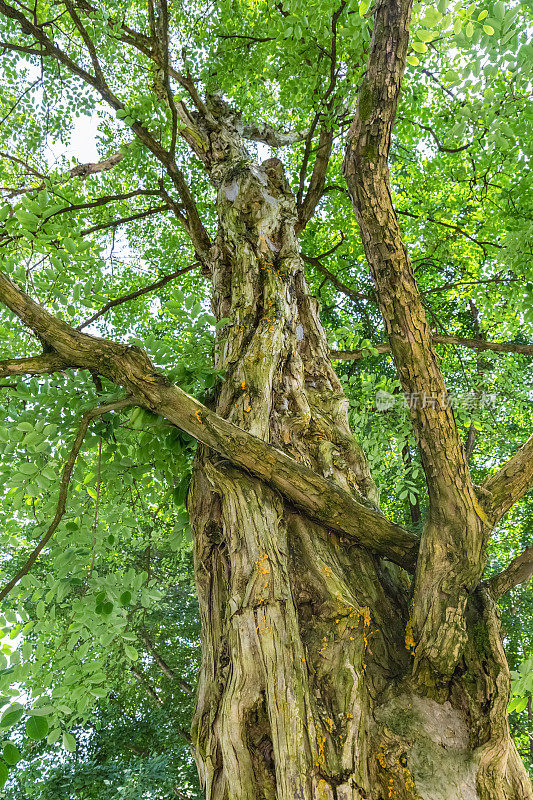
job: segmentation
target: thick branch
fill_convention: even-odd
[[[10,359],[0,361],[0,378],[23,375],[32,375],[52,373],[63,370],[73,365],[66,362],[56,352],[51,353],[44,353],[34,357]]]
[[[379,512],[365,505],[332,482],[323,478],[277,449],[218,416],[157,373],[144,351],[79,332],[47,312],[0,272],[0,300],[28,326],[43,341],[47,342],[65,362],[99,373],[125,388],[137,403],[162,416],[239,467],[247,470],[276,489],[306,514],[333,529],[356,538],[360,544],[409,569],[415,562],[418,543],[416,535],[389,521]]]
[[[525,551],[511,562],[506,569],[488,579],[485,584],[490,591],[494,599],[498,599],[513,588],[530,580],[533,576],[533,545],[528,547]]]
[[[412,0],[378,0],[375,6],[373,31],[366,74],[359,93],[356,113],[349,131],[344,166],[344,172],[361,232],[363,244],[373,278],[393,357],[404,391],[417,400],[410,403],[410,412],[428,488],[429,512],[422,536],[417,564],[411,621],[414,640],[414,674],[420,682],[427,684],[453,674],[465,640],[464,610],[469,593],[477,586],[483,569],[487,518],[477,498],[451,408],[437,400],[447,393],[411,264],[401,233],[391,196],[388,157],[408,48]]]
[[[39,555],[52,537],[65,513],[68,490],[72,472],[90,422],[94,418],[114,410],[118,410],[134,404],[132,398],[126,398],[116,402],[103,405],[84,413],[67,461],[63,469],[58,501],[54,517],[47,531],[30,555],[24,565],[0,592],[0,601],[4,599],[18,583],[24,575],[28,574]]]
[[[490,494],[490,500],[484,500],[483,505],[494,524],[525,494],[533,487],[533,434],[514,456],[510,459],[493,475],[486,480],[481,488]]]
[[[296,233],[300,233],[311,219],[324,192],[325,180],[333,143],[333,129],[323,126],[320,133],[319,141],[316,156],[307,192],[298,208],[298,220],[295,226]]]
[[[460,503],[463,522],[472,516],[475,505],[475,495],[463,449],[451,409],[437,403],[422,403],[422,397],[445,397],[446,387],[437,359],[411,263],[404,245],[391,197],[388,163],[388,155],[407,52],[411,6],[410,0],[382,0],[377,4],[371,49],[366,76],[358,97],[357,111],[348,135],[344,170],[374,281],[392,352],[404,392],[419,398],[419,402],[410,404],[411,416],[428,485],[431,513],[436,517],[457,503],[456,483],[460,482],[463,489]]]
[[[285,132],[279,131],[267,123],[252,123],[244,126],[242,134],[245,139],[263,143],[271,147],[282,147],[294,144],[304,140],[307,134],[302,132],[294,131]]]

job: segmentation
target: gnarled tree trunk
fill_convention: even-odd
[[[481,568],[452,616],[443,602],[431,607],[436,619],[444,606],[447,642],[456,634],[453,657],[444,649],[441,670],[433,636],[427,646],[411,603],[411,579],[408,573],[300,514],[267,485],[237,469],[206,448],[200,448],[188,501],[194,530],[196,573],[202,622],[203,656],[193,734],[197,763],[207,800],[346,800],[403,798],[411,800],[520,800],[532,796],[528,778],[510,738],[506,715],[510,678],[502,649],[495,606],[488,592],[478,587]],[[210,264],[214,290],[213,307],[218,317],[230,319],[217,343],[216,364],[227,375],[217,397],[216,412],[270,443],[372,505],[379,501],[363,452],[348,428],[346,398],[331,365],[316,302],[308,293],[295,234],[296,206],[279,161],[273,158],[259,166],[250,159],[230,121],[207,135],[210,155],[204,157],[217,192],[219,231]],[[457,526],[455,505],[443,525]],[[479,525],[475,510],[469,508],[468,520]],[[437,602],[426,592],[424,603]]]

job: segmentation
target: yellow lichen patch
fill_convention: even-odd
[[[410,772],[408,768],[404,767],[403,770],[403,777],[405,786],[407,790],[411,790],[415,788],[415,785]]]
[[[396,794],[396,793],[394,789],[394,782],[393,778],[390,778],[388,784],[388,798],[393,798]]]
[[[366,606],[358,608],[358,615],[363,619],[363,623],[364,627],[370,626],[371,622],[371,618],[370,609]]]
[[[322,645],[320,651],[319,649],[319,654],[323,656],[327,647],[328,641],[328,637],[326,636],[324,636],[322,640]]]
[[[334,722],[332,718],[326,718],[325,722],[326,726],[330,733],[331,731],[332,733]]]
[[[380,747],[380,751],[377,752],[376,758],[378,762],[382,769],[387,769],[387,765],[385,757],[384,750],[385,749],[383,744],[381,744]]]
[[[405,646],[412,654],[416,647],[416,641],[414,640],[413,629],[411,619],[409,619],[406,626],[405,641]]]
[[[316,766],[321,766],[325,765],[325,760],[324,745],[327,739],[321,734],[317,732],[317,738],[318,758]]]
[[[270,574],[270,569],[268,565],[268,554],[264,553],[260,558],[255,561],[255,568],[259,574],[266,575]]]

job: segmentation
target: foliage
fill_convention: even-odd
[[[181,680],[194,684],[199,646],[185,500],[195,447],[191,438],[145,411],[124,409],[93,420],[73,469],[66,512],[37,563],[3,602],[0,686],[4,711],[0,724],[5,739],[0,774],[9,796],[25,798],[136,798],[169,796],[174,787],[193,798],[198,789],[185,739],[192,701],[158,666],[155,651]],[[172,114],[157,90],[158,72],[145,54],[120,42],[121,22],[137,30],[149,30],[147,3],[104,2],[83,17],[103,68],[124,108],[112,110],[88,84],[29,47],[16,22],[0,13],[1,39],[23,49],[6,47],[3,54],[1,243],[4,271],[67,323],[80,326],[108,303],[196,262],[194,248],[167,198],[179,205],[172,183],[131,127],[141,123],[169,146]],[[455,3],[439,0],[437,5],[416,2],[408,70],[391,155],[393,197],[434,333],[521,343],[533,342],[533,247],[530,84],[533,47],[529,39],[533,5],[523,2]],[[305,190],[321,127],[333,126],[335,137],[321,204],[300,237],[312,292],[318,297],[332,349],[365,349],[361,360],[335,362],[350,401],[351,420],[370,459],[388,517],[418,527],[427,508],[426,487],[399,381],[389,356],[374,349],[386,339],[341,171],[344,134],[364,72],[372,22],[371,4],[325,0],[224,0],[218,3],[176,0],[169,4],[172,49],[177,68],[193,75],[206,93],[217,93],[242,115],[243,124],[268,120],[275,128],[316,132],[310,139],[278,151],[295,192]],[[48,376],[12,378],[0,387],[1,580],[4,584],[22,567],[56,512],[61,473],[84,412],[119,397],[116,388],[86,372],[70,370]],[[154,290],[112,307],[85,330],[145,348],[157,367],[186,391],[209,404],[223,376],[211,365],[215,331],[224,328],[209,311],[209,283],[196,267]],[[473,441],[471,468],[478,484],[523,443],[531,415],[531,357],[440,346],[441,367],[456,399],[455,417],[466,442]],[[523,757],[531,765],[533,644],[530,617],[533,597],[527,585],[501,600],[506,650],[516,678],[511,720]],[[525,500],[503,521],[491,544],[487,574],[500,570],[531,541],[532,499]],[[207,231],[216,235],[214,196],[201,167],[178,136],[176,153]],[[57,41],[86,68],[91,61],[63,5],[38,1],[34,11],[40,23],[49,22]],[[84,176],[69,159],[80,117],[101,158],[122,154],[114,168]],[[3,358],[39,353],[41,347],[3,306],[0,321]],[[394,398],[393,407],[379,411],[375,397],[381,390]],[[266,144],[249,144],[260,161],[272,154]],[[176,102],[187,96],[184,88],[173,84]]]

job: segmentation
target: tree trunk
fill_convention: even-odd
[[[492,600],[480,590],[468,601],[466,641],[461,662],[445,685],[425,691],[411,680],[410,575],[298,513],[273,490],[201,446],[198,455],[188,501],[195,538],[195,565],[202,626],[203,654],[192,740],[206,800],[383,800],[393,798],[416,800],[521,800],[532,797],[530,783],[509,735],[506,712],[510,680]],[[216,401],[216,412],[333,480],[369,505],[379,501],[363,452],[348,427],[346,398],[329,360],[326,337],[320,323],[317,303],[308,293],[295,232],[296,206],[279,161],[273,158],[258,166],[251,161],[235,129],[228,123],[210,136],[210,156],[205,158],[217,196],[219,231],[212,253],[213,308],[218,318],[230,319],[217,341],[216,365],[226,373]]]

